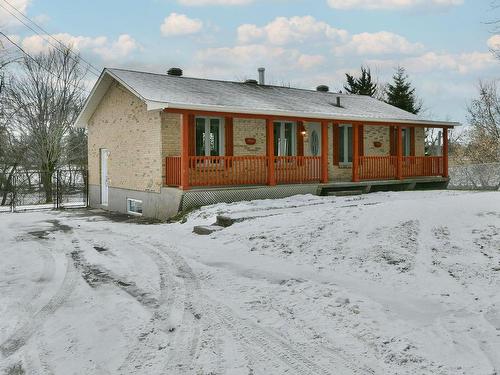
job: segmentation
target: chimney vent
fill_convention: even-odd
[[[329,92],[329,87],[325,85],[320,85],[318,86],[317,86],[316,90],[319,92]]]
[[[265,69],[264,67],[260,67],[259,69],[258,67],[259,80],[259,84],[261,85],[265,85]]]
[[[253,84],[257,85],[258,83],[258,81],[254,79],[248,79],[243,83],[249,84]]]
[[[337,96],[336,99],[336,106],[338,107],[342,107],[341,104],[341,100],[340,96]]]
[[[179,77],[183,75],[183,72],[181,68],[175,67],[171,67],[167,72],[168,75],[173,76],[179,76]]]

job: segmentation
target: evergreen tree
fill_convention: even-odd
[[[386,102],[392,105],[412,113],[417,114],[421,109],[422,105],[415,96],[415,88],[412,88],[411,82],[409,82],[408,77],[403,67],[398,67],[396,72],[393,76],[393,84],[387,84],[385,91],[386,91],[387,98]]]
[[[377,91],[377,84],[372,82],[372,79],[370,69],[362,66],[361,69],[361,77],[357,78],[347,73],[346,74],[347,85],[344,85],[344,88],[348,93],[362,95],[374,96]]]

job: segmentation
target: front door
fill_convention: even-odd
[[[307,156],[321,156],[321,124],[317,123],[309,123],[308,126],[308,148],[306,151]]]
[[[101,182],[101,205],[108,205],[108,192],[109,188],[108,169],[108,161],[109,153],[107,149],[100,149],[100,160],[101,174],[100,178]]]

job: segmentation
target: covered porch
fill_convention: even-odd
[[[342,182],[381,181],[391,180],[400,181],[423,177],[448,177],[448,125],[384,122],[354,121],[347,119],[328,119],[201,111],[168,108],[164,112],[179,115],[179,154],[165,156],[165,185],[187,190],[193,187],[249,186],[300,184],[322,184]],[[260,154],[235,155],[235,140],[243,137],[232,124],[237,120],[259,120],[262,125],[262,139],[244,138],[247,145],[261,141],[265,147]],[[415,133],[423,134],[424,128],[441,128],[442,144],[440,155],[432,156],[425,155],[423,151],[423,137],[417,143]],[[381,139],[369,135],[371,130],[382,134]],[[416,143],[421,152],[415,152]]]

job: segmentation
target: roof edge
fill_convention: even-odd
[[[107,68],[104,68],[101,73],[98,79],[94,85],[73,125],[78,128],[86,128],[88,125],[88,121],[95,111],[98,105],[109,88],[113,80],[117,81],[134,95],[144,102],[148,101],[143,97],[129,85]]]
[[[400,123],[420,125],[426,125],[438,127],[444,126],[451,128],[462,125],[458,122],[422,120],[416,120],[392,118],[380,118],[356,116],[352,116],[334,115],[326,113],[283,111],[278,111],[262,109],[247,109],[239,107],[233,107],[206,105],[194,105],[183,103],[171,103],[146,100],[147,109],[152,111],[156,110],[171,109],[190,110],[209,111],[225,113],[239,113],[247,115],[267,115],[289,117],[308,118],[322,120],[365,121],[379,123]]]

